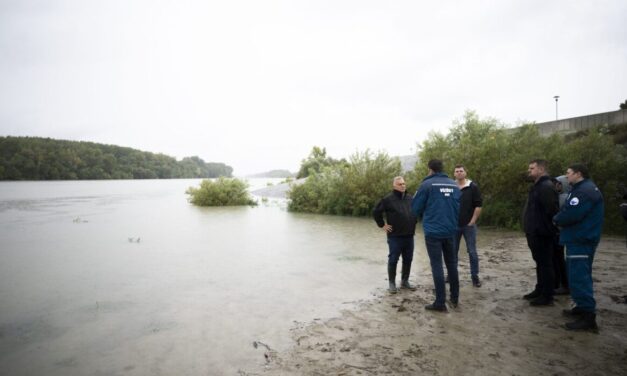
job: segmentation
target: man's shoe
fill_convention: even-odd
[[[474,287],[481,287],[481,282],[478,276],[472,276],[472,283]]]
[[[584,311],[583,311],[576,306],[571,309],[565,309],[562,311],[562,315],[566,317],[578,317],[584,314],[586,312]]]
[[[391,294],[396,294],[398,291],[397,286],[396,288],[395,282],[390,282],[389,285],[388,292]]]
[[[580,331],[587,331],[598,332],[598,327],[596,323],[596,316],[594,313],[586,312],[581,313],[578,318],[575,322],[566,323],[565,326],[567,330]]]
[[[570,294],[570,290],[569,289],[562,286],[557,289],[554,290],[554,294],[557,295],[568,295]]]
[[[446,312],[448,311],[446,305],[440,306],[438,306],[434,304],[428,304],[430,305],[426,305],[425,308],[427,310],[441,312]]]
[[[533,306],[552,306],[554,303],[553,298],[549,298],[544,296],[540,296],[540,297],[534,299],[530,301],[530,305]]]
[[[450,303],[453,308],[457,308],[459,304],[458,299],[451,299]]]
[[[523,299],[530,300],[536,299],[537,298],[541,296],[541,293],[537,290],[535,290],[523,296]]]
[[[402,280],[401,285],[401,289],[407,289],[413,291],[417,290],[416,289],[416,287],[410,284],[408,280]]]

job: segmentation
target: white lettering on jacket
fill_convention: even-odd
[[[450,196],[451,192],[452,194],[454,190],[450,188],[440,188],[440,192],[444,194],[444,196]]]

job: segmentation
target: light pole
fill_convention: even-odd
[[[558,102],[559,96],[557,95],[553,97],[555,99],[556,113],[556,122],[558,119]]]

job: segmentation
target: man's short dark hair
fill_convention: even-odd
[[[456,164],[454,168],[456,169],[461,168],[463,168],[465,171],[465,166],[462,164]]]
[[[589,177],[589,173],[588,169],[584,164],[580,163],[574,163],[567,167],[572,170],[572,171],[576,173],[580,173],[581,175],[584,179],[588,179]]]
[[[441,160],[435,159],[433,159],[428,162],[428,168],[432,170],[435,173],[439,173],[443,171],[443,163]]]
[[[547,173],[549,169],[549,164],[547,160],[543,159],[534,159],[529,162],[529,164],[534,164],[534,163],[539,167],[540,167],[546,171]]]

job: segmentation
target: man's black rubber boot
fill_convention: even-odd
[[[481,282],[478,276],[472,276],[472,283],[474,287],[481,287]]]
[[[401,289],[407,289],[415,292],[416,288],[414,285],[410,284],[408,280],[402,280],[401,283]]]
[[[425,306],[425,309],[428,310],[440,312],[448,312],[446,305],[441,306],[437,306],[434,304],[430,304]]]
[[[396,267],[394,266],[388,265],[388,273],[389,285],[388,292],[391,294],[395,294],[399,291],[398,290],[395,283],[396,271]]]
[[[596,314],[589,312],[583,312],[576,321],[564,324],[567,330],[580,331],[587,331],[598,332],[598,327],[596,323]]]
[[[540,291],[536,290],[533,291],[523,296],[523,299],[530,300],[536,299],[537,298],[541,296],[541,295]]]
[[[568,317],[578,317],[585,313],[585,311],[581,310],[576,306],[571,309],[565,309],[562,311],[562,315]]]
[[[401,279],[402,277],[401,284],[401,289],[408,289],[413,291],[416,290],[416,287],[410,284],[409,281],[410,271],[411,265],[402,264],[402,272]]]
[[[552,297],[551,298],[544,296],[540,296],[530,301],[530,305],[533,306],[552,306],[554,305],[554,301]]]

